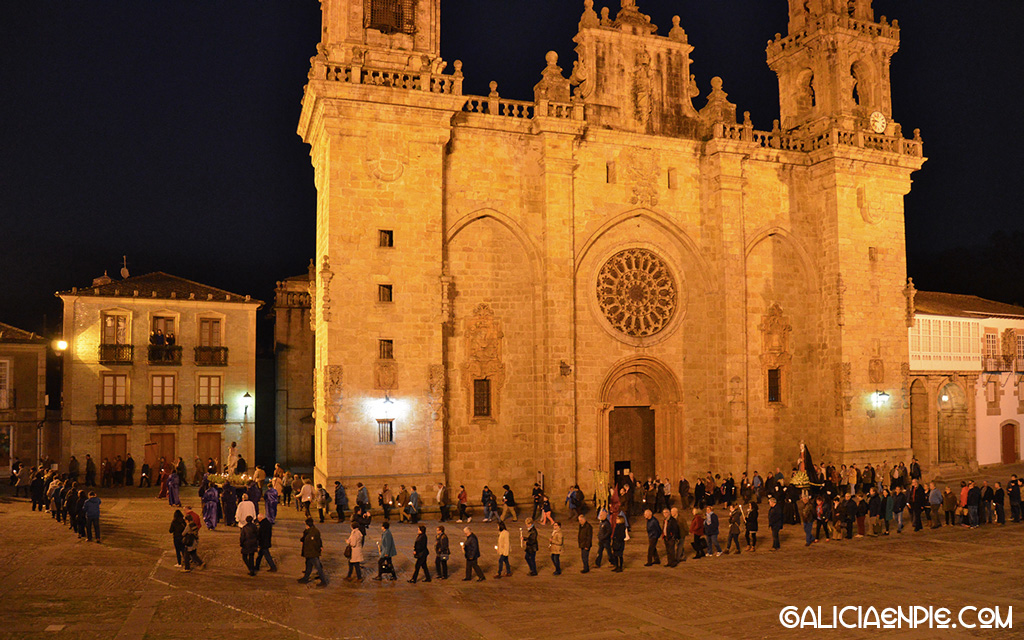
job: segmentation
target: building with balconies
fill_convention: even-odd
[[[254,453],[254,422],[256,313],[261,301],[160,272],[116,280],[103,275],[89,287],[57,293],[64,303],[64,339],[69,343],[64,355],[61,465],[73,454],[81,461],[87,452],[99,461],[132,455],[140,467],[144,460],[153,465],[162,456],[169,460],[184,457],[192,474],[194,458],[219,460],[223,465],[230,442],[237,441],[239,453],[252,464]]]
[[[915,455],[926,468],[963,467],[1016,462],[1020,460],[1021,425],[1024,421],[1024,307],[987,300],[975,296],[910,290],[914,321],[909,330],[909,370],[904,378],[903,400],[910,408],[911,446]]]
[[[15,457],[32,466],[44,455],[40,440],[42,427],[45,420],[45,385],[47,340],[38,335],[0,322],[0,473],[9,473]]]

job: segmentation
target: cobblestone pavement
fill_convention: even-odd
[[[13,499],[10,487],[0,487],[0,640],[33,638],[162,639],[225,638],[271,632],[275,639],[382,638],[626,638],[807,638],[822,633],[838,638],[865,638],[885,634],[911,638],[1024,637],[1024,582],[1021,568],[1024,525],[986,526],[973,531],[955,527],[804,546],[801,527],[786,527],[780,553],[772,553],[763,511],[759,552],[688,561],[673,570],[662,566],[645,568],[646,548],[640,529],[627,547],[625,573],[612,575],[606,566],[581,576],[573,523],[565,527],[564,575],[555,578],[545,551],[550,527],[541,527],[540,577],[527,577],[522,556],[514,554],[512,579],[494,580],[496,525],[475,522],[471,525],[480,537],[487,582],[461,582],[463,562],[453,557],[450,580],[412,585],[405,582],[411,576],[414,527],[396,524],[398,582],[344,582],[343,539],[349,528],[332,522],[322,526],[325,542],[324,564],[332,583],[324,590],[295,582],[302,569],[298,540],[303,525],[295,509],[281,505],[274,541],[280,572],[246,576],[237,546],[237,528],[202,532],[199,551],[209,568],[188,573],[177,571],[168,528],[173,510],[150,489],[103,490],[103,544],[82,542],[46,514],[31,512],[28,500]],[[778,622],[783,606],[890,606],[897,605],[945,606],[956,612],[961,606],[1017,607],[1013,630],[786,630]],[[194,489],[185,489],[182,503],[198,507]],[[453,521],[448,529],[456,552],[460,526]],[[376,517],[366,550],[380,537]],[[375,550],[366,563],[375,567]]]

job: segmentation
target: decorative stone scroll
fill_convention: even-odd
[[[321,304],[321,316],[325,322],[330,322],[331,318],[331,300],[329,287],[334,275],[329,264],[329,256],[324,254],[321,264],[319,275],[319,289]]]
[[[654,335],[665,329],[675,314],[678,303],[677,285],[673,276],[662,259],[649,250],[637,248],[622,251],[612,256],[600,270],[597,283],[597,297],[599,308],[613,328],[631,337],[645,337]]]

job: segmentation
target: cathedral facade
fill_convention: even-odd
[[[610,10],[584,1],[570,71],[549,52],[530,102],[502,98],[493,82],[488,96],[462,95],[463,64],[440,59],[439,0],[323,0],[323,30],[304,96],[298,132],[310,146],[318,194],[315,274],[310,285],[315,342],[314,405],[317,478],[427,485],[441,481],[495,489],[506,483],[524,492],[541,475],[558,490],[576,481],[589,493],[621,472],[675,479],[707,471],[741,473],[789,466],[803,440],[819,462],[847,463],[910,456],[908,326],[903,199],[924,159],[919,135],[905,137],[891,110],[889,63],[899,44],[899,24],[875,17],[870,0],[789,0],[789,32],[768,42],[767,62],[779,77],[780,114],[771,131],[757,131],[729,100],[720,77],[699,82],[690,72],[691,47],[679,18],[661,32],[632,0]]]

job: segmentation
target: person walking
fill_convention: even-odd
[[[183,553],[182,551],[183,569],[184,572],[191,572],[193,564],[202,568],[203,563],[198,554],[198,546],[200,527],[195,520],[189,517],[185,517],[186,528],[182,540]]]
[[[648,541],[647,560],[644,566],[648,567],[656,564],[660,564],[660,558],[658,552],[658,544],[662,536],[662,529],[661,525],[654,516],[651,509],[645,509],[643,514],[646,522],[646,530]]]
[[[440,522],[444,523],[450,519],[450,497],[448,487],[443,482],[439,482],[436,497],[440,512]]]
[[[255,560],[255,571],[259,571],[263,559],[266,559],[269,568],[269,572],[276,572],[277,568],[276,564],[271,554],[272,540],[274,522],[266,514],[261,514],[257,516],[258,520],[257,526],[258,538],[258,553]]]
[[[716,557],[721,556],[722,552],[718,538],[720,530],[718,516],[715,512],[711,504],[705,506],[706,513],[704,527],[704,532],[707,539],[707,552],[709,555],[714,551]]]
[[[426,530],[426,526],[421,524],[418,527],[419,532],[414,542],[414,551],[413,556],[416,561],[413,576],[407,582],[415,584],[418,578],[421,568],[424,574],[424,582],[431,582],[431,577],[427,565],[427,558],[429,554]]]
[[[383,578],[384,574],[390,574],[390,580],[397,580],[397,575],[394,566],[393,557],[397,555],[397,549],[394,542],[393,535],[390,530],[390,522],[386,520],[381,523],[382,534],[379,547],[378,574],[373,579],[380,582]]]
[[[503,509],[500,518],[503,522],[509,514],[511,514],[513,522],[517,522],[516,504],[513,492],[508,484],[504,484],[503,487],[504,491],[502,499]]]
[[[593,527],[587,520],[585,515],[581,514],[577,517],[579,523],[578,538],[578,545],[580,550],[583,569],[579,572],[583,574],[589,573],[590,569],[589,561],[590,551],[592,547],[593,539]]]
[[[780,549],[780,533],[783,526],[783,510],[774,496],[769,499],[769,511],[768,515],[769,527],[772,533],[772,551],[776,551]]]
[[[470,523],[472,519],[469,513],[468,498],[468,494],[464,485],[460,485],[460,490],[457,497],[457,503],[459,514],[459,518],[456,522],[460,523],[464,522]]]
[[[614,564],[613,559],[613,554],[611,546],[611,540],[613,531],[613,527],[607,510],[601,509],[598,513],[598,531],[597,536],[598,550],[594,565],[595,568],[600,568],[603,556],[606,552],[609,563]]]
[[[729,554],[733,544],[735,544],[737,556],[741,553],[739,538],[743,516],[741,507],[737,503],[733,503],[729,507],[730,512],[729,517],[729,528],[728,532],[727,545],[724,551],[725,554]]]
[[[746,550],[752,552],[756,551],[758,524],[758,502],[754,502],[749,505],[750,510],[747,512],[745,520],[745,541],[747,544]]]
[[[101,501],[95,492],[89,492],[88,497],[84,504],[83,510],[85,518],[85,526],[88,537],[88,541],[92,542],[93,533],[95,530],[96,542],[101,543],[100,530],[100,509]]]
[[[175,510],[168,532],[172,535],[172,540],[176,556],[176,562],[175,567],[179,568],[183,566],[183,560],[182,556],[184,552],[183,538],[187,525],[185,519],[181,510]]]
[[[253,520],[252,514],[245,516],[245,522],[240,529],[239,542],[241,553],[243,560],[250,576],[255,576],[255,556],[259,548],[259,535],[257,527]]]
[[[382,488],[378,495],[378,502],[382,509],[384,520],[390,520],[390,512],[394,503],[393,494],[387,483],[384,483]]]
[[[302,577],[298,579],[298,583],[309,583],[311,572],[315,567],[319,581],[317,587],[327,587],[328,580],[324,572],[321,560],[321,556],[323,545],[320,532],[314,525],[313,517],[306,517],[305,522],[305,529],[300,539],[301,545],[301,554],[305,561],[305,569]]]
[[[346,541],[345,555],[348,561],[348,573],[345,579],[347,581],[363,582],[363,580],[361,564],[364,558],[363,549],[364,536],[359,526],[354,521],[351,525],[351,531]]]
[[[345,488],[340,481],[335,481],[334,501],[337,514],[338,523],[344,522],[345,518],[345,512],[348,508],[348,500]]]
[[[450,556],[450,548],[449,539],[446,533],[444,525],[439,525],[436,530],[435,545],[434,544],[435,554],[435,574],[439,580],[447,580],[449,576],[447,564]]]
[[[329,507],[331,502],[331,498],[328,492],[323,488],[322,484],[317,484],[316,498],[318,511],[319,521],[321,524],[325,522],[325,512],[329,513]]]
[[[698,505],[700,501],[694,500],[694,507],[692,511],[693,517],[690,523],[689,531],[693,538],[692,546],[695,552],[695,560],[703,558],[706,554],[705,549],[706,544],[705,539],[705,517]]]
[[[625,517],[620,513],[616,518],[616,523],[612,533],[611,544],[613,563],[615,567],[612,572],[622,572],[624,568],[624,550],[626,537],[627,533]]]
[[[530,570],[528,576],[537,576],[536,558],[536,554],[539,548],[537,531],[533,525],[533,521],[532,517],[528,517],[525,521],[526,527],[525,535],[520,529],[521,539],[521,544],[524,550],[525,559]]]
[[[815,519],[815,511],[814,506],[810,500],[810,496],[805,494],[802,498],[799,504],[799,513],[805,536],[805,546],[810,546],[815,542],[815,538],[813,534],[813,526]]]
[[[303,478],[300,490],[297,498],[302,510],[307,518],[311,516],[310,508],[316,498],[316,493],[311,479],[307,478]]]
[[[511,549],[510,540],[510,535],[503,520],[498,520],[498,539],[496,547],[496,551],[498,556],[498,571],[495,577],[499,579],[503,576],[501,567],[505,567],[505,577],[510,577],[512,574],[510,566],[509,559]]]
[[[553,528],[549,541],[549,551],[553,565],[555,569],[552,575],[561,575],[560,557],[564,544],[564,539],[559,522],[555,521],[552,526]]]
[[[462,581],[468,581],[472,579],[472,574],[475,572],[478,577],[477,581],[484,581],[485,577],[478,563],[480,555],[479,542],[477,537],[468,526],[462,530],[466,536],[466,540],[463,545],[465,559],[466,561],[466,574]]]

